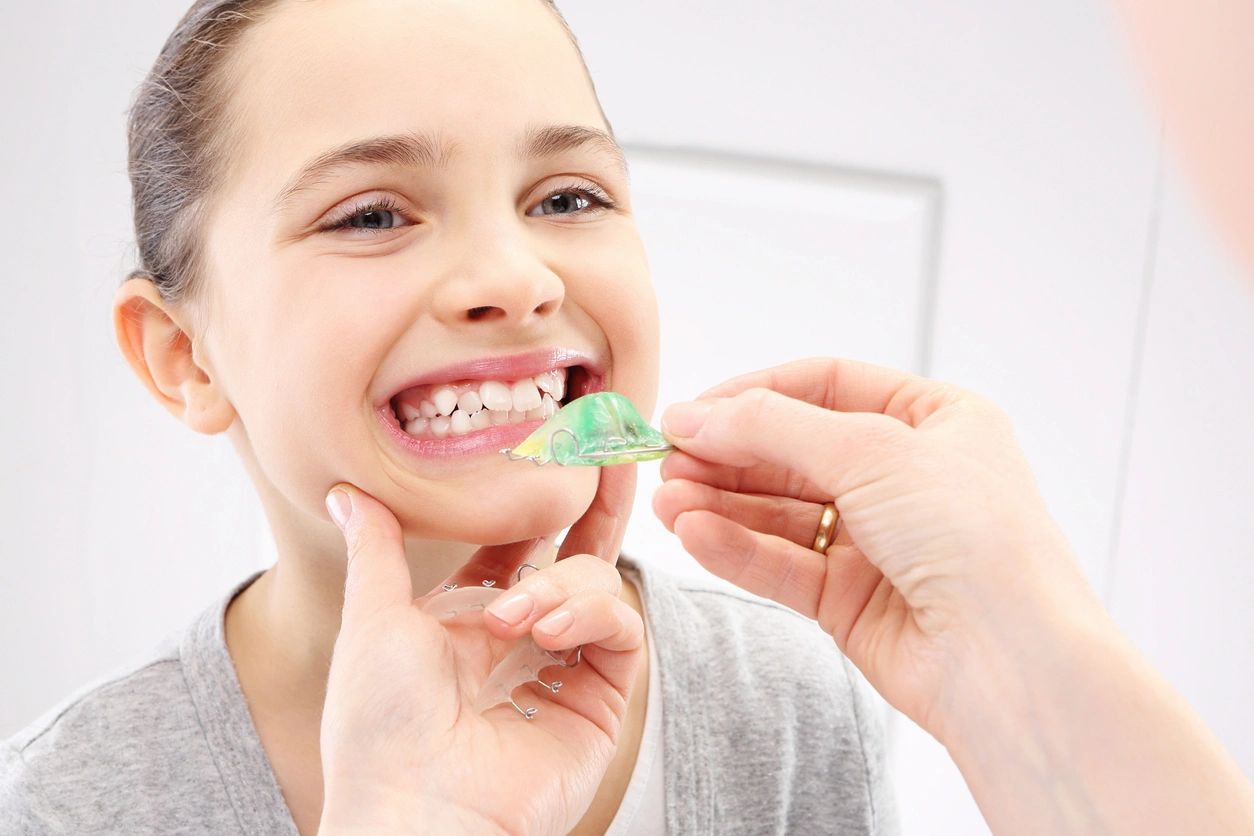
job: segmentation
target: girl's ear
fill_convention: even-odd
[[[237,414],[207,368],[201,367],[190,336],[178,323],[173,312],[149,279],[135,277],[127,280],[116,293],[112,311],[115,335],[119,348],[138,378],[163,407],[191,428],[204,434],[216,434],[228,429]]]

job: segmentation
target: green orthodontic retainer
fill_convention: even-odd
[[[539,466],[552,462],[565,466],[605,466],[658,459],[665,456],[674,449],[659,431],[647,424],[631,402],[619,393],[606,391],[589,394],[575,399],[566,405],[516,447],[500,451],[513,461],[528,460]]]

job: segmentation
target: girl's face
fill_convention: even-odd
[[[324,0],[285,4],[250,29],[232,58],[226,170],[205,233],[206,329],[200,339],[218,386],[240,419],[231,429],[267,493],[280,495],[296,511],[324,518],[323,497],[334,482],[349,481],[386,503],[410,536],[481,543],[509,542],[568,526],[590,503],[599,477],[596,468],[537,468],[499,455],[539,426],[545,388],[565,399],[597,387],[623,392],[647,415],[654,407],[657,357],[656,308],[630,203],[626,173],[576,51],[557,19],[537,0]],[[459,412],[401,428],[406,415],[448,411],[455,395]]]

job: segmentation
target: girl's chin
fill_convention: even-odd
[[[495,488],[474,486],[442,502],[427,501],[410,505],[412,513],[396,513],[407,536],[488,545],[506,544],[557,533],[575,523],[591,504],[597,487],[599,471],[595,468],[560,468],[551,465],[541,469],[529,463],[514,463],[513,467],[530,468],[529,479],[497,481]]]

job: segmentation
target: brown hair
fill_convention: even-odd
[[[127,276],[150,279],[167,302],[176,303],[192,297],[199,286],[200,242],[197,235],[214,185],[219,182],[228,134],[223,125],[224,104],[228,97],[225,67],[232,49],[247,29],[279,4],[280,0],[196,0],[170,35],[140,89],[130,112],[128,129],[129,163],[139,267]],[[553,0],[541,0],[559,19],[578,51],[574,36]]]

